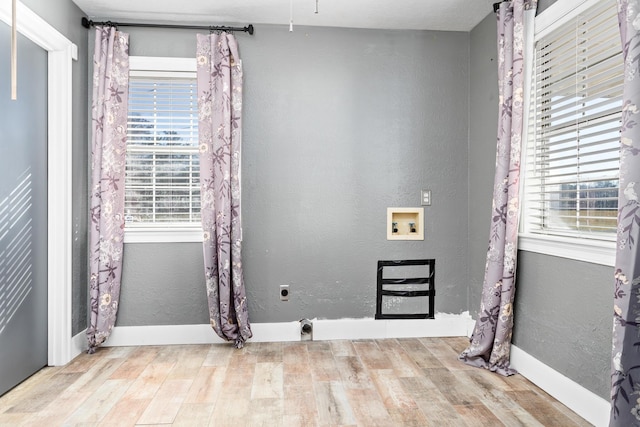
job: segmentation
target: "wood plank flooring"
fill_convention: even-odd
[[[506,378],[459,362],[456,356],[468,345],[465,338],[400,339],[278,343],[248,343],[241,351],[225,345],[167,346],[102,348],[94,355],[82,354],[66,366],[45,368],[0,398],[0,426],[287,426],[564,426],[590,426],[587,422],[519,375]]]

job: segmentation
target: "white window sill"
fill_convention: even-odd
[[[203,230],[199,227],[170,227],[127,227],[125,230],[124,243],[168,243],[203,242]]]
[[[594,240],[569,237],[551,236],[532,234],[526,234],[520,233],[518,243],[518,249],[526,251],[592,263],[608,266],[614,266],[616,254],[615,241],[610,241]]]

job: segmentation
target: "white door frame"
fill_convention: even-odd
[[[17,1],[17,31],[48,52],[48,301],[48,365],[53,366],[65,365],[76,355],[72,348],[72,327],[71,323],[72,303],[72,210],[71,202],[72,124],[72,60],[77,60],[77,46],[70,41],[44,20],[19,1]],[[0,3],[0,20],[11,26],[11,2],[4,1]],[[0,76],[6,79],[10,76]]]

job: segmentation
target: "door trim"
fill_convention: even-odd
[[[75,355],[72,351],[72,327],[71,322],[72,304],[72,207],[71,203],[72,159],[72,60],[77,60],[77,47],[57,30],[19,1],[17,1],[17,31],[48,52],[48,226],[48,365],[59,366],[68,363]],[[10,2],[0,2],[0,20],[11,26],[11,9]]]

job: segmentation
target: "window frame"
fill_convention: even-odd
[[[528,230],[525,188],[526,174],[525,170],[528,140],[528,130],[525,123],[523,139],[524,143],[522,151],[521,172],[523,179],[521,179],[521,216],[518,246],[520,250],[608,266],[614,266],[616,249],[615,233],[611,233],[611,239],[594,239],[566,235],[534,233]],[[599,0],[565,0],[557,1],[535,17],[534,31],[531,35],[534,41],[526,55],[527,78],[525,78],[525,88],[526,100],[530,99],[531,93],[531,84],[535,70],[533,58],[535,41],[547,35],[556,29],[571,22],[579,14],[598,4]],[[531,106],[531,102],[526,102],[526,106]],[[529,111],[525,115],[528,121]]]
[[[166,223],[162,224],[130,226],[125,226],[124,243],[170,243],[203,242],[203,230],[201,224]],[[154,72],[159,72],[165,74],[173,72],[197,72],[196,58],[162,57],[130,56],[129,61],[130,67],[130,71],[147,73],[152,76]]]

